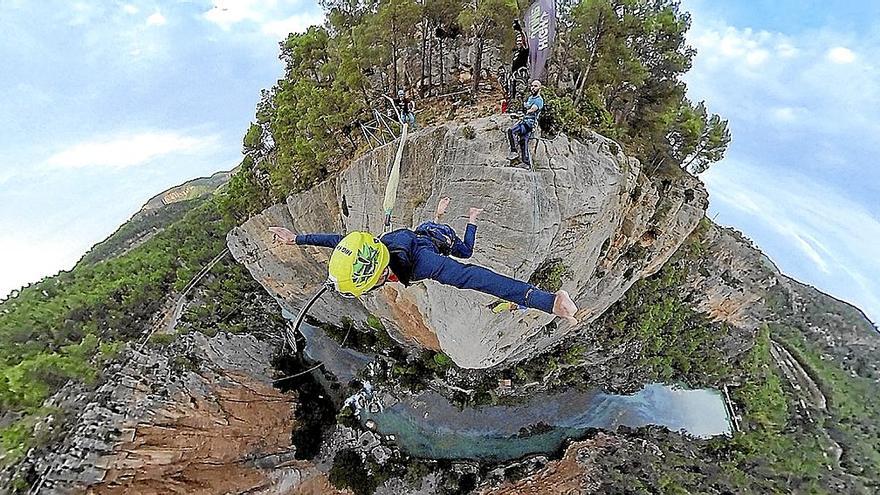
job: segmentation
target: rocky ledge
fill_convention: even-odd
[[[89,402],[72,424],[66,425],[62,440],[37,457],[26,459],[22,467],[35,482],[33,493],[56,494],[87,493],[93,494],[240,493],[286,493],[293,486],[305,493],[336,493],[325,477],[313,464],[294,460],[295,447],[291,444],[291,431],[295,424],[296,394],[281,392],[272,386],[270,361],[275,347],[248,335],[219,334],[211,338],[195,333],[181,336],[170,345],[154,345],[143,352],[130,348],[128,360],[107,371],[109,378],[92,394],[62,390],[49,405],[64,410],[85,399]]]
[[[463,291],[427,280],[408,287],[393,283],[357,302],[329,294],[316,304],[311,314],[321,321],[340,324],[345,318],[364,323],[370,314],[379,317],[395,338],[448,354],[460,367],[483,368],[536,355],[598,317],[638,280],[656,272],[678,248],[704,215],[708,196],[698,179],[685,175],[672,180],[649,180],[638,161],[624,155],[616,143],[595,133],[583,142],[563,136],[535,141],[534,171],[510,165],[506,158],[505,128],[511,124],[507,117],[497,116],[425,128],[410,135],[404,151],[394,227],[413,227],[432,216],[437,201],[446,195],[453,199],[446,221],[463,233],[468,206],[480,206],[486,210],[479,220],[474,262],[519,279],[548,280],[572,292],[580,308],[578,328],[555,322],[553,317],[531,309],[498,315],[488,309],[494,298],[471,291]],[[330,250],[275,244],[266,227],[279,224],[298,232],[382,231],[385,172],[398,146],[395,142],[362,155],[338,176],[257,215],[228,235],[228,244],[235,258],[247,266],[253,276],[290,311],[296,311],[326,278],[326,264]]]

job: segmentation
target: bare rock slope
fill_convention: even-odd
[[[477,243],[472,262],[524,280],[546,273],[561,274],[562,287],[571,292],[580,308],[581,325],[593,320],[623,295],[635,281],[655,273],[676,250],[704,215],[708,196],[699,180],[686,175],[675,180],[648,180],[638,161],[623,154],[616,143],[595,133],[583,142],[563,136],[536,141],[533,171],[509,165],[504,131],[511,121],[499,116],[426,128],[411,134],[404,151],[394,227],[411,227],[431,218],[436,202],[445,195],[453,199],[446,221],[463,232],[468,206],[486,208],[478,223]],[[379,317],[393,335],[424,347],[445,352],[461,367],[481,368],[534,355],[577,329],[555,320],[553,316],[532,310],[494,315],[488,308],[494,298],[428,281],[406,287],[392,283],[359,301],[328,295],[316,304],[311,314],[321,320],[340,324],[345,317],[363,323],[370,313]],[[310,247],[286,246],[274,243],[266,227],[279,224],[298,232],[382,231],[385,174],[397,148],[396,142],[362,155],[338,176],[261,213],[228,234],[230,251],[288,309],[295,312],[325,279],[329,250]]]
[[[217,334],[214,338],[195,333],[182,336],[169,349],[128,350],[131,359],[111,371],[111,377],[91,395],[63,390],[52,405],[89,400],[80,416],[67,427],[63,440],[49,450],[25,459],[36,482],[30,493],[49,494],[158,494],[177,493],[200,494],[233,493],[273,494],[284,493],[338,493],[312,463],[294,460],[295,448],[291,442],[291,429],[295,424],[296,395],[272,387],[270,361],[274,346],[248,335]]]

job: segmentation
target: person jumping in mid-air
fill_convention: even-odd
[[[542,86],[540,81],[534,79],[530,85],[530,96],[524,105],[525,113],[520,122],[507,130],[508,138],[510,149],[509,160],[513,161],[519,158],[526,167],[532,168],[531,159],[528,147],[529,140],[537,124],[540,113],[544,106],[544,102],[540,92]],[[519,153],[517,150],[517,145],[519,148]]]
[[[446,285],[483,292],[511,302],[559,316],[574,324],[577,307],[565,290],[550,293],[530,284],[502,275],[483,267],[454,260],[450,256],[466,259],[472,256],[476,234],[476,219],[483,209],[470,208],[464,240],[460,239],[450,225],[438,223],[449,204],[449,198],[442,198],[438,204],[434,221],[424,222],[414,230],[400,229],[385,234],[378,238],[367,232],[352,232],[345,236],[338,234],[295,234],[284,227],[269,227],[270,231],[285,244],[312,245],[333,248],[329,264],[329,279],[340,294],[357,297],[378,287],[389,281],[398,281],[406,285],[422,280],[431,279]]]

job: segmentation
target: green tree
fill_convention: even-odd
[[[432,82],[434,52],[433,54],[434,41],[437,41],[440,80],[440,84],[444,84],[444,41],[456,38],[462,29],[458,23],[458,17],[464,6],[463,0],[424,0],[423,5],[424,24],[426,28],[423,35],[428,43],[423,58],[423,77],[427,76],[429,86]]]
[[[670,157],[683,168],[697,174],[705,171],[713,163],[720,160],[723,156],[731,139],[730,133],[727,127],[728,122],[716,114],[709,116],[704,102],[700,102],[694,107],[688,99],[683,99],[676,119],[669,134],[670,150]]]
[[[422,15],[421,6],[413,0],[382,0],[379,4],[376,14],[370,18],[370,37],[373,43],[377,46],[383,47],[382,58],[385,62],[383,65],[391,67],[391,89],[396,92],[400,87],[398,69],[404,51],[415,46],[418,42],[417,33],[418,24]]]
[[[575,103],[580,102],[585,88],[593,70],[602,58],[607,58],[611,43],[619,41],[619,36],[616,36],[619,26],[619,21],[611,0],[583,0],[571,9],[572,25],[568,40],[570,45],[569,52],[573,63],[569,66],[577,69]]]
[[[490,38],[501,40],[510,35],[509,31],[506,27],[517,14],[517,7],[516,0],[468,0],[458,18],[459,25],[470,31],[474,45],[473,84],[472,90],[475,95],[478,89],[482,70],[482,59],[486,40]]]

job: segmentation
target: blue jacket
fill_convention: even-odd
[[[446,256],[441,255],[431,239],[408,229],[399,229],[383,235],[379,240],[388,247],[390,255],[389,266],[393,272],[405,286],[420,280],[429,279],[462,289],[470,289],[480,291],[514,303],[551,313],[555,296],[532,285],[497,273],[484,267],[459,262]],[[467,224],[464,242],[456,236],[450,256],[467,259],[472,255],[476,233],[476,225]],[[313,245],[334,248],[344,236],[337,234],[301,234],[296,236],[296,243],[302,245]]]

